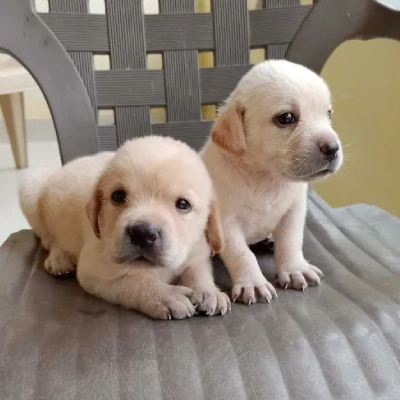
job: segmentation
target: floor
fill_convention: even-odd
[[[10,145],[6,142],[0,141],[0,245],[6,240],[11,233],[24,229],[29,227],[19,207],[18,198],[18,192],[19,184],[24,175],[32,168],[52,167],[56,167],[61,165],[57,142],[55,141],[55,134],[53,140],[41,141],[31,140],[28,142],[29,170],[16,170],[15,168]],[[28,139],[29,137],[29,129],[28,131]]]

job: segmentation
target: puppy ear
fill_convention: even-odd
[[[102,192],[98,184],[97,184],[92,194],[91,198],[86,207],[86,211],[88,219],[91,223],[93,231],[97,238],[101,238],[100,228],[99,221],[99,216],[101,209],[103,198]]]
[[[221,108],[212,129],[212,133],[211,137],[213,142],[224,149],[236,155],[240,156],[244,154],[247,148],[245,137],[243,122],[244,116],[244,108],[236,102],[229,99],[229,102]]]
[[[210,212],[208,217],[207,228],[207,238],[212,250],[212,256],[218,254],[222,251],[223,245],[223,236],[222,225],[219,211],[217,203],[213,197],[210,208]]]

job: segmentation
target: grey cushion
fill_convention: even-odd
[[[400,312],[400,255],[398,241],[400,234],[400,221],[377,208],[363,205],[334,210],[312,193],[305,237],[305,253],[309,260],[320,267],[326,275],[322,285],[300,292],[279,290],[277,299],[271,304],[235,305],[231,313],[223,317],[196,317],[183,321],[153,321],[134,312],[110,305],[83,292],[74,279],[56,279],[46,273],[42,267],[44,254],[32,231],[22,231],[12,235],[0,250],[0,399],[150,399],[334,399],[400,399],[400,372],[398,363],[400,350],[399,320]],[[229,287],[230,282],[224,269],[216,262],[216,278],[221,285]],[[272,256],[259,254],[259,259],[264,271],[271,279]]]

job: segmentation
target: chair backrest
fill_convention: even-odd
[[[358,0],[354,1],[344,0],[318,0],[315,6],[305,22],[299,29],[286,54],[288,60],[304,65],[319,73],[334,50],[342,43],[350,39],[357,39],[366,40],[380,37],[400,40],[400,1],[386,0]]]
[[[202,105],[216,105],[227,97],[243,74],[249,69],[249,49],[263,48],[268,58],[284,58],[288,46],[302,22],[310,11],[311,6],[300,6],[300,0],[274,0],[259,2],[260,9],[248,10],[248,0],[211,0],[211,13],[197,13],[195,0],[159,0],[159,14],[146,15],[142,0],[106,0],[104,15],[92,14],[86,0],[49,0],[49,13],[38,13],[40,17],[52,31],[67,51],[83,80],[98,122],[98,110],[107,110],[114,115],[109,125],[98,125],[97,130],[99,150],[114,150],[128,138],[152,134],[168,135],[184,140],[198,150],[210,132],[211,121],[202,119]],[[213,51],[214,67],[199,68],[199,54],[203,51]],[[155,53],[162,55],[162,70],[148,70],[148,56]],[[110,70],[96,70],[94,60],[97,55],[109,56]],[[152,123],[151,112],[160,107],[165,108],[166,118],[165,123]]]
[[[97,0],[35,0],[49,3],[49,12],[37,14],[32,7],[33,0],[0,0],[0,48],[16,57],[32,74],[44,93],[53,116],[59,142],[62,161],[103,150],[114,150],[128,138],[152,134],[170,135],[185,141],[197,149],[203,144],[211,126],[211,121],[202,119],[202,106],[217,104],[226,98],[244,73],[249,69],[249,49],[265,49],[266,58],[284,58],[301,63],[319,72],[333,50],[343,41],[353,38],[389,37],[400,40],[400,8],[390,0],[317,0],[315,6],[300,4],[311,0],[210,0],[210,13],[196,13],[196,6],[201,0],[158,0],[159,14],[145,15],[144,6],[155,0],[104,0],[104,15],[91,14],[89,3]],[[203,51],[212,51],[214,55],[214,67],[199,68],[199,54]],[[163,69],[153,70],[148,68],[147,57],[155,52],[162,56]],[[106,126],[99,125],[98,110],[109,109],[114,115],[114,122]],[[161,124],[152,122],[152,108],[165,107],[167,120]],[[110,59],[110,69],[106,71],[96,70],[94,60],[99,54]],[[258,3],[259,9],[249,10],[249,3]]]

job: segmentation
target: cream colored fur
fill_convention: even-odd
[[[38,172],[27,178],[20,191],[20,204],[27,219],[49,253],[44,266],[53,275],[60,275],[77,270],[77,277],[80,284],[86,291],[107,301],[138,310],[147,315],[159,319],[191,317],[197,310],[209,315],[224,314],[230,307],[229,298],[214,285],[210,260],[211,246],[214,253],[218,253],[222,247],[222,236],[218,210],[214,200],[211,180],[199,156],[185,144],[170,138],[148,137],[127,142],[115,153],[108,152],[81,158],[71,162],[59,170]],[[153,265],[142,259],[132,260],[131,246],[126,229],[139,221],[149,221],[160,227],[162,234],[162,247],[157,255],[159,262]],[[190,211],[184,213],[175,207],[177,198],[186,198],[192,206]],[[126,201],[116,204],[111,195],[117,190],[125,190]]]
[[[319,284],[323,274],[319,269],[306,261],[302,252],[308,182],[337,171],[342,163],[343,156],[338,136],[332,128],[330,118],[331,102],[329,89],[321,77],[304,67],[282,60],[265,62],[255,66],[244,76],[219,112],[210,138],[202,151],[202,157],[212,177],[221,212],[225,246],[221,256],[233,280],[232,298],[250,304],[259,301],[270,301],[276,292],[272,284],[263,276],[256,258],[247,246],[264,239],[272,233],[275,241],[275,270],[278,282],[282,287],[303,290],[310,284]],[[333,161],[327,161],[321,149],[329,143],[335,143],[340,147]],[[281,126],[278,118],[285,113],[291,113],[295,116],[294,123],[287,126]]]

